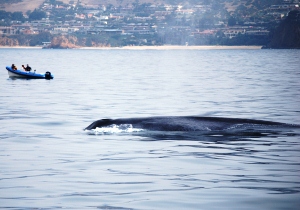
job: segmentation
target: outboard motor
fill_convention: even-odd
[[[52,79],[52,77],[51,72],[47,71],[45,74],[45,79]]]

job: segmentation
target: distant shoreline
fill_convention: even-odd
[[[0,46],[0,49],[42,49],[42,47],[38,47],[26,46]]]
[[[105,50],[133,50],[255,50],[262,49],[262,46],[209,46],[211,45],[205,46],[190,46],[170,45],[164,45],[162,46],[133,46],[113,47],[87,47],[69,48],[72,49],[81,49],[86,50],[90,49]],[[12,46],[14,47],[6,46],[0,46],[0,50],[1,48],[12,49],[42,49],[42,47],[19,46]]]
[[[260,49],[263,47],[261,46],[187,46],[169,45],[165,45],[161,46],[133,46],[113,47],[83,47],[78,49],[118,49],[123,50],[121,49],[130,50],[211,50],[230,49]]]

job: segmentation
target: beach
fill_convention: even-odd
[[[261,46],[188,46],[170,45],[165,45],[161,46],[133,46],[113,47],[83,47],[79,49],[117,49],[136,50],[216,50],[241,49],[245,49],[243,50],[250,49],[260,49],[263,47]]]
[[[262,46],[212,46],[214,45],[208,46],[210,45],[204,46],[191,46],[171,45],[165,45],[161,46],[132,46],[112,47],[79,47],[74,49],[91,49],[108,50],[115,49],[136,50],[248,50],[246,49],[253,50],[257,50],[262,48]],[[33,47],[29,46],[0,46],[0,48],[6,48],[34,49],[42,49],[42,46]]]

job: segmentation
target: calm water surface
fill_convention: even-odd
[[[107,133],[85,132],[84,128],[94,121],[103,118],[116,118],[162,116],[202,116],[242,118],[300,124],[300,82],[299,50],[51,50],[29,49],[0,49],[0,91],[0,209],[182,209],[300,209],[300,130],[295,128],[283,128],[260,130],[253,130],[248,134],[236,132],[224,133],[183,133],[161,132],[157,133],[123,132],[114,131]],[[14,63],[19,67],[23,64],[29,64],[39,72],[51,71],[55,76],[54,80],[29,80],[9,78],[5,67]]]

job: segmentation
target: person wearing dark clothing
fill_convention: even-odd
[[[27,64],[27,67],[26,65],[25,71],[31,71],[31,67]]]

